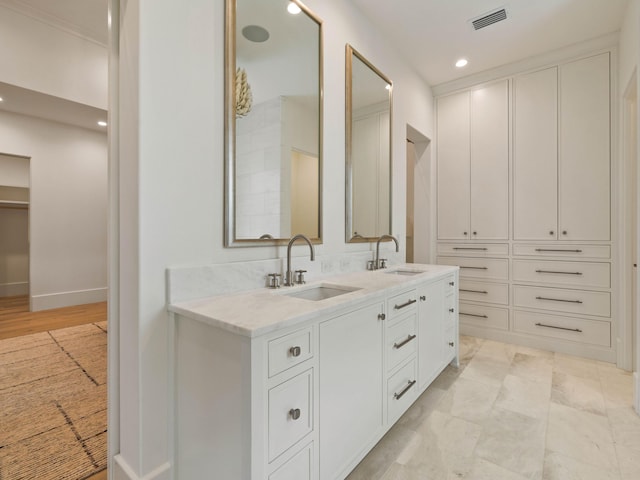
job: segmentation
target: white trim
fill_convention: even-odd
[[[28,280],[23,282],[15,282],[0,284],[0,297],[5,297],[23,295],[29,295],[29,284]]]
[[[107,300],[107,287],[100,288],[57,293],[31,296],[31,310],[36,311],[93,303],[102,302]]]
[[[113,480],[171,480],[171,465],[167,462],[159,466],[152,471],[141,477],[136,474],[121,455],[116,455],[113,460],[113,469],[112,476]]]

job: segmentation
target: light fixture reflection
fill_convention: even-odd
[[[106,127],[107,126],[107,122],[103,121],[98,121],[97,124],[102,127]]]
[[[459,59],[455,64],[456,67],[461,68],[467,65],[468,63],[468,61],[466,59],[462,58],[463,59]]]
[[[301,8],[295,3],[293,2],[289,2],[287,9],[290,14],[296,15],[300,13],[301,12]]]

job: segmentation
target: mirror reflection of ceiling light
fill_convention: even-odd
[[[388,90],[391,90],[391,86],[390,84],[386,84],[385,88]]]
[[[467,65],[468,63],[467,59],[461,58],[455,64],[456,67],[461,68]]]
[[[3,102],[4,100],[1,96],[0,98],[0,102]]]
[[[287,9],[290,14],[296,15],[300,13],[301,12],[301,8],[295,3],[293,2],[289,2]]]
[[[106,127],[107,126],[107,122],[103,121],[98,121],[97,124],[102,127]]]

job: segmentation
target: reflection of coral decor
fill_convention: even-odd
[[[235,86],[236,92],[236,118],[240,118],[246,116],[250,112],[252,105],[252,94],[250,86],[247,81],[247,76],[244,69],[238,68],[236,72],[236,82]]]

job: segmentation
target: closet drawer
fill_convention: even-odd
[[[587,344],[610,347],[611,326],[610,322],[578,318],[566,317],[558,315],[545,314],[539,313],[514,310],[514,331],[521,333],[531,334],[544,337],[566,340]]]
[[[499,304],[504,305],[508,305],[509,301],[509,291],[508,284],[495,284],[486,282],[474,281],[466,279],[460,281],[459,297],[461,301],[473,301]]]
[[[417,309],[417,302],[418,296],[417,291],[415,289],[390,297],[387,301],[387,321],[390,322],[407,313],[415,312]]]
[[[560,245],[538,244],[513,244],[513,256],[534,256],[557,257],[586,258],[610,259],[611,255],[611,248],[607,245],[568,245],[564,244]]]
[[[418,391],[417,377],[416,360],[414,359],[407,364],[391,377],[388,379],[387,388],[388,424],[392,423],[404,413],[417,397]]]
[[[459,319],[460,323],[474,326],[485,327],[503,330],[508,330],[509,326],[509,314],[508,309],[488,306],[460,303],[459,312]]]
[[[610,298],[610,292],[602,292],[539,287],[514,285],[514,306],[539,309],[598,316],[609,317],[611,309]]]
[[[494,280],[508,280],[509,276],[509,263],[508,259],[473,258],[461,257],[446,257],[442,256],[437,258],[437,263],[445,265],[456,265],[460,267],[459,274],[461,278],[472,278]]]
[[[417,323],[416,314],[412,314],[403,320],[396,323],[388,328],[386,337],[387,345],[387,370],[391,370],[402,362],[416,352],[418,340],[417,339]]]
[[[268,348],[268,366],[269,378],[308,359],[313,356],[312,345],[312,328],[306,328],[273,340],[269,341]]]
[[[600,288],[610,288],[610,263],[550,261],[536,260],[513,260],[513,282],[529,282],[549,284],[564,286],[570,286]]]
[[[476,256],[476,257],[485,256],[508,256],[509,250],[509,244],[478,244],[474,243],[470,244],[438,243],[437,246],[437,255],[442,255],[446,256],[453,255]]]

